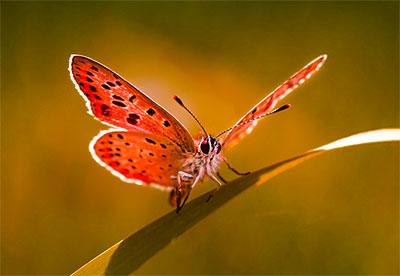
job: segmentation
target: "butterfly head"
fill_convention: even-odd
[[[221,150],[221,145],[217,139],[215,137],[211,136],[207,136],[202,138],[199,144],[198,151],[200,153],[204,155],[212,155],[219,154]]]

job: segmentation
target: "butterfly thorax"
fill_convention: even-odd
[[[199,176],[201,180],[205,176],[214,174],[219,168],[220,164],[223,160],[221,152],[221,145],[215,137],[211,136],[207,136],[201,138],[196,141],[197,147],[197,151],[183,163],[183,171],[184,171],[194,176]]]

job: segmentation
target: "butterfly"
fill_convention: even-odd
[[[201,137],[194,139],[183,125],[171,114],[144,93],[117,74],[103,65],[87,57],[80,55],[71,55],[69,66],[70,76],[77,89],[86,102],[88,112],[103,123],[112,127],[108,130],[102,130],[90,143],[89,149],[94,159],[123,181],[170,190],[170,203],[177,208],[177,213],[183,207],[191,191],[196,184],[208,177],[219,185],[210,195],[214,194],[225,181],[218,173],[220,165],[224,162],[234,172],[239,175],[244,175],[249,173],[240,173],[229,164],[223,153],[252,131],[260,118],[286,109],[291,106],[287,104],[275,109],[277,102],[306,80],[323,65],[328,55],[322,55],[312,61],[282,84],[258,103],[232,127],[215,136],[209,135],[199,121],[176,95],[174,98],[198,122],[204,133]]]

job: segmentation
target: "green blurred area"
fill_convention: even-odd
[[[399,126],[399,2],[91,2],[1,2],[1,274],[69,274],[113,244],[171,210],[166,192],[121,182],[93,160],[88,150],[89,141],[102,129],[109,128],[88,116],[83,100],[72,85],[67,68],[70,53],[86,55],[104,64],[122,75],[180,119],[195,136],[200,133],[199,127],[172,99],[172,95],[178,94],[202,122],[208,131],[215,134],[231,126],[262,98],[307,63],[321,54],[328,54],[328,60],[321,70],[285,100],[293,108],[261,121],[254,132],[228,153],[229,162],[241,171],[254,170],[345,136],[373,129]],[[137,274],[399,274],[399,146],[395,143],[371,145],[334,152],[307,162],[240,196],[178,239],[139,269]],[[193,197],[213,188],[214,184],[208,181],[196,186]],[[222,173],[230,180],[236,176],[222,167]]]

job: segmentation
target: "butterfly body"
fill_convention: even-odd
[[[117,74],[103,65],[87,57],[73,54],[70,59],[69,71],[76,88],[85,100],[90,114],[103,123],[109,125],[112,129],[101,131],[90,143],[89,150],[96,161],[124,181],[141,185],[151,186],[172,191],[170,201],[178,210],[182,207],[189,195],[192,188],[200,181],[209,178],[221,186],[220,182],[215,176],[222,162],[226,163],[229,168],[236,173],[242,175],[230,166],[222,152],[235,144],[252,130],[256,124],[258,119],[270,114],[287,108],[287,105],[272,111],[277,102],[284,97],[321,67],[327,55],[320,56],[311,62],[268,95],[254,107],[232,127],[216,136],[208,135],[195,116],[185,107],[180,99],[175,95],[174,99],[190,113],[201,126],[206,135],[198,139],[193,139],[189,132],[176,118],[141,91]],[[222,134],[226,135],[221,139],[217,138]]]
[[[186,201],[191,191],[197,183],[208,177],[214,181],[219,185],[218,188],[222,185],[214,175],[219,170],[220,164],[226,159],[222,156],[221,149],[221,145],[215,137],[208,135],[196,140],[197,149],[198,150],[185,160],[182,166],[182,170],[178,172],[178,176],[171,176],[171,180],[173,181],[175,189],[170,193],[170,204],[177,207],[177,212],[180,210]]]

